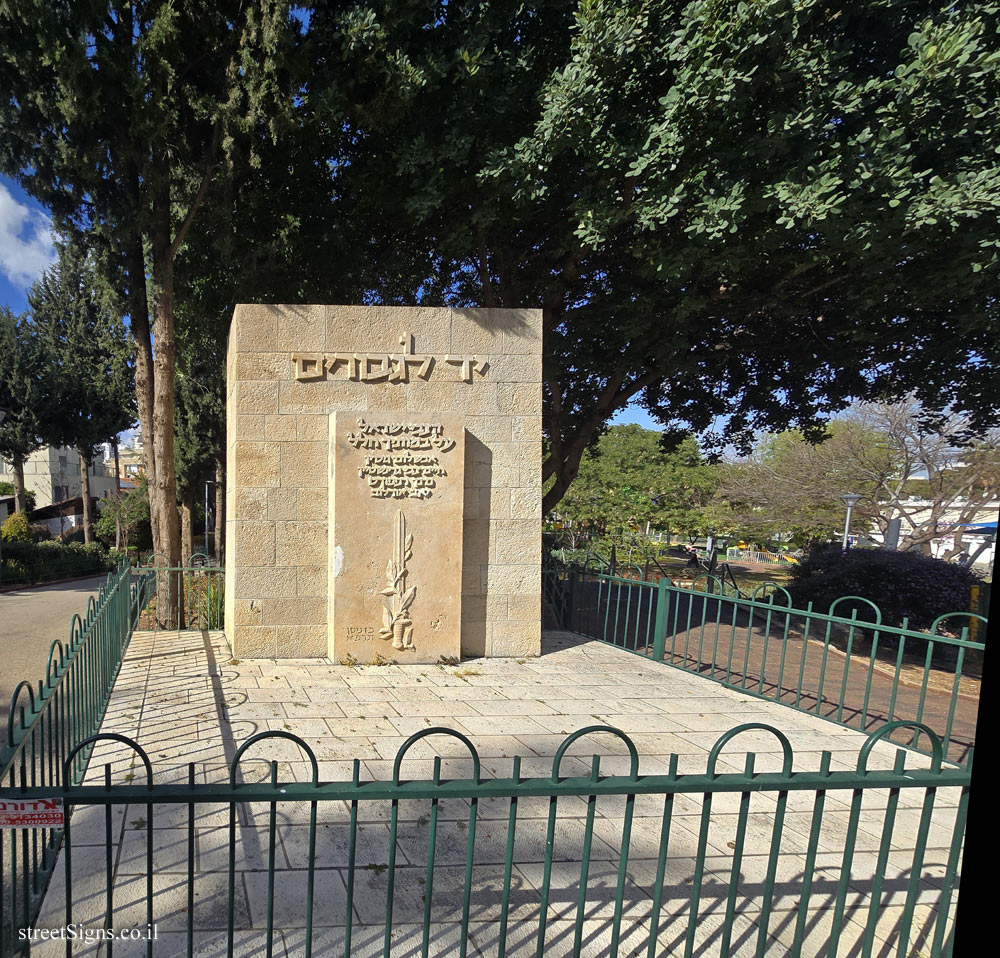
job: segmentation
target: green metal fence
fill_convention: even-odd
[[[939,616],[928,633],[882,624],[880,611],[872,602],[852,595],[838,600],[826,611],[792,608],[789,593],[774,583],[762,585],[748,599],[717,577],[702,575],[686,588],[662,578],[656,583],[558,564],[546,568],[543,582],[548,605],[561,627],[706,677],[747,694],[776,701],[859,730],[872,731],[900,719],[930,725],[942,741],[949,761],[964,762],[974,744],[983,643],[970,638],[970,623],[986,624],[986,618],[966,611]],[[915,732],[896,736],[910,747],[921,747]]]
[[[63,784],[32,789],[33,796],[62,798],[74,815],[65,829],[63,857],[39,920],[41,927],[81,924],[94,929],[119,927],[124,919],[170,932],[171,945],[147,940],[144,953],[195,954],[207,901],[217,901],[215,942],[232,957],[251,934],[255,955],[283,939],[296,954],[402,954],[600,955],[851,955],[894,954],[950,955],[970,770],[942,765],[942,743],[924,726],[933,758],[913,768],[899,749],[892,764],[876,749],[898,728],[888,724],[864,743],[853,770],[834,769],[829,751],[808,771],[798,770],[789,740],[776,728],[751,722],[725,733],[710,750],[704,772],[680,774],[676,754],[658,774],[640,775],[637,748],[625,733],[607,726],[586,727],[567,737],[555,752],[549,775],[521,776],[522,759],[513,757],[510,777],[483,779],[480,757],[470,739],[452,729],[428,728],[408,737],[395,756],[391,781],[363,781],[357,759],[351,781],[320,782],[317,759],[305,741],[281,730],[254,735],[234,753],[227,780],[200,785],[193,763],[183,784],[154,784],[153,764],[140,746],[121,735],[98,735],[66,753]],[[246,781],[250,749],[271,758],[290,742],[306,756],[311,772],[308,782],[283,780],[273,759],[260,782]],[[776,738],[781,768],[759,772],[753,752],[738,767],[723,749],[742,732]],[[447,736],[427,780],[403,780],[402,763],[413,745],[426,749],[432,737]],[[96,745],[114,756],[93,784],[74,784],[69,773],[77,754]],[[610,736],[620,755],[593,754],[589,767],[570,749],[581,737]],[[141,816],[140,841],[129,846],[117,811],[127,806]],[[467,774],[442,779],[442,752]],[[624,761],[625,774],[601,775],[601,762]],[[2,954],[29,953],[28,947],[8,937]],[[873,829],[862,849],[856,838],[864,821]],[[257,907],[251,911],[243,892],[255,889]]]
[[[171,566],[164,555],[158,554],[151,555],[144,566],[144,572],[151,577],[148,602],[142,611],[137,628],[152,631],[184,629],[205,630],[222,630],[224,622],[224,568],[213,564],[207,555],[199,553],[193,555],[185,566]]]
[[[132,631],[147,597],[150,580],[144,576],[133,577],[130,566],[124,561],[89,600],[85,616],[74,615],[66,644],[55,639],[49,650],[44,678],[37,682],[23,681],[15,688],[9,708],[6,741],[0,749],[0,796],[11,797],[39,789],[56,789],[82,781],[91,749],[88,740],[99,730]],[[0,830],[0,938],[8,949],[12,930],[29,920],[37,906],[61,841],[61,830],[52,828],[16,831]]]
[[[898,955],[951,955],[950,916],[958,884],[971,764],[951,768],[942,761],[957,741],[953,723],[940,736],[931,722],[898,721],[900,708],[867,709],[867,727],[876,726],[853,769],[833,768],[829,751],[803,771],[781,731],[755,723],[720,737],[701,772],[680,774],[676,754],[658,774],[640,776],[638,750],[623,731],[598,725],[572,734],[556,751],[550,774],[522,775],[522,758],[512,758],[510,777],[484,779],[478,754],[468,738],[450,729],[428,728],[408,738],[395,757],[391,781],[364,781],[357,759],[351,781],[321,782],[316,758],[305,741],[280,730],[254,736],[235,752],[226,781],[202,783],[195,765],[157,784],[148,754],[124,736],[97,734],[131,631],[143,622],[154,629],[169,616],[148,611],[176,576],[186,591],[167,593],[178,618],[196,627],[221,613],[221,569],[161,567],[134,575],[122,565],[73,627],[67,647],[54,642],[44,681],[19,686],[12,703],[10,742],[0,755],[0,799],[62,798],[70,815],[65,828],[0,832],[0,955],[31,954],[21,928],[80,924],[95,929],[174,920],[174,953],[196,953],[200,902],[224,901],[222,932],[230,956],[240,950],[239,933],[267,936],[266,954],[280,936],[300,953],[443,954],[439,936],[451,934],[448,953],[682,955],[873,955],[888,941]],[[767,661],[792,662],[789,652],[760,658],[725,640],[725,628],[742,615],[765,644],[774,629],[787,647],[802,616],[830,624],[818,651],[833,655],[833,627],[872,628],[854,618],[785,608],[779,594],[734,606],[735,597],[584,571],[547,572],[544,588],[561,621],[628,649],[717,678],[750,693],[787,701],[784,681],[774,682]],[[760,770],[752,753],[739,768],[721,751],[743,732],[774,736],[780,744],[780,768]],[[409,749],[431,736],[445,736],[468,750],[468,759],[438,746],[430,779],[404,780],[401,773]],[[626,755],[594,755],[588,769],[571,749],[582,736],[612,735]],[[891,768],[871,759],[890,738],[918,744],[931,756],[919,768],[900,750]],[[308,782],[279,775],[280,748],[293,745],[304,753],[313,771]],[[966,641],[912,633],[902,638],[955,646],[959,673]],[[251,884],[267,904],[252,930],[246,895]],[[806,665],[798,665],[795,706],[809,709]],[[845,725],[851,684],[845,677],[834,702]],[[253,757],[263,749],[267,775],[255,782]],[[628,772],[602,776],[602,767],[625,758]],[[288,901],[303,905],[303,917],[287,924]],[[84,778],[88,765],[105,761],[118,748],[100,775]],[[219,599],[201,601],[213,581],[219,581]],[[830,704],[821,686],[814,700]],[[126,828],[126,808],[138,813]]]

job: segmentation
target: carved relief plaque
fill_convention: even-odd
[[[330,656],[337,662],[369,663],[380,659],[406,663],[432,663],[461,654],[461,572],[465,445],[464,418],[457,415],[396,412],[337,412],[330,416],[329,596]]]

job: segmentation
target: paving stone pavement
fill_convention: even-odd
[[[704,773],[708,752],[722,733],[746,722],[763,722],[781,729],[793,744],[795,770],[816,770],[823,749],[832,752],[832,769],[854,769],[864,735],[778,704],[756,700],[705,679],[569,633],[547,632],[541,658],[472,660],[453,666],[344,667],[322,660],[234,660],[221,633],[135,633],[101,729],[131,737],[149,753],[156,783],[188,782],[208,783],[228,781],[230,763],[242,743],[259,731],[276,730],[298,734],[316,754],[320,781],[349,781],[357,758],[361,780],[391,779],[394,756],[408,734],[441,724],[469,736],[481,755],[483,778],[508,777],[518,754],[522,776],[551,776],[554,753],[569,733],[596,723],[620,728],[637,745],[640,775],[666,773],[673,753],[681,773]],[[187,953],[188,806],[115,807],[111,828],[115,927],[145,926],[146,843],[152,824],[155,956]],[[198,804],[195,811],[195,955],[226,955],[230,806]],[[305,955],[309,805],[289,802],[276,808],[273,955]],[[350,808],[343,802],[323,802],[318,809],[313,924],[313,955],[344,954]],[[382,955],[389,849],[389,810],[385,803],[360,802],[358,813],[351,955]],[[239,804],[234,895],[235,955],[266,955],[269,804]],[[472,956],[497,955],[510,800],[493,798],[478,801],[468,947]],[[414,956],[422,952],[430,801],[400,801],[391,955]],[[440,801],[428,952],[457,955],[471,807],[465,799]],[[507,955],[534,955],[550,800],[523,796],[518,802]],[[657,955],[683,955],[704,803],[701,794],[675,797]],[[664,804],[662,795],[639,795],[635,801],[623,911],[621,955],[645,955]],[[608,954],[625,806],[621,795],[597,799],[581,954]],[[545,956],[572,954],[587,800],[571,796],[558,802]],[[720,953],[741,795],[718,793],[712,799],[694,954]],[[794,935],[815,793],[789,792],[772,910],[764,937],[767,955],[786,955]],[[756,953],[777,797],[761,793],[752,796],[728,956]],[[850,793],[828,791],[808,904],[804,956],[825,954],[848,824]],[[895,953],[924,793],[902,789],[874,925],[875,955]],[[106,832],[104,808],[79,808],[72,818],[73,921],[97,927],[104,923]],[[842,955],[860,954],[888,796],[865,794],[842,930]],[[958,798],[957,789],[938,789],[918,886],[910,954],[928,953]],[[272,739],[251,747],[239,764],[242,781],[267,781],[273,760],[280,781],[311,782],[312,766],[292,741]],[[433,735],[414,744],[401,765],[401,779],[429,779],[438,757],[443,779],[470,776],[469,752],[457,739]],[[600,755],[600,774],[627,774],[629,757],[619,739],[604,733],[575,743],[563,758],[560,775],[589,775],[593,753]],[[743,732],[719,757],[718,771],[743,771],[746,749],[755,751],[757,771],[778,771],[782,760],[779,740],[763,730]],[[109,763],[113,782],[134,781],[145,773],[128,748],[109,742],[96,749],[87,781],[97,783]],[[37,924],[57,928],[65,923],[65,869],[59,861]],[[891,768],[897,748],[879,743],[869,759],[871,768]],[[144,955],[144,942],[118,942],[114,956]],[[33,948],[34,955],[65,954],[65,945],[49,943]],[[924,767],[928,759],[910,752],[907,766]],[[72,954],[108,954],[96,944]]]

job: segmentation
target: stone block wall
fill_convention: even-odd
[[[332,412],[399,411],[422,416],[452,412],[464,415],[466,425],[461,646],[463,655],[524,656],[539,654],[541,613],[541,311],[397,307],[239,305],[234,312],[227,355],[226,633],[237,657],[325,657],[331,648],[327,618],[328,568],[329,423]],[[412,335],[412,353],[433,355],[436,360],[426,380],[411,365],[407,383],[350,379],[345,366],[314,379],[296,380],[296,357],[337,353],[399,354],[403,335]],[[471,381],[464,381],[459,357],[473,355],[487,363],[485,372],[471,370]]]

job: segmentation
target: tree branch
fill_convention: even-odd
[[[209,151],[209,161],[196,194],[180,227],[174,239],[170,244],[168,250],[168,257],[172,260],[186,237],[203,202],[213,174],[220,164],[215,161],[215,155],[221,141],[221,123],[217,121],[213,130],[212,139]]]

